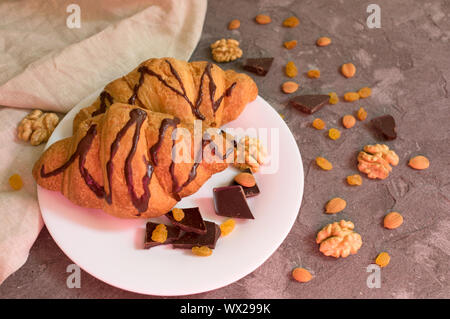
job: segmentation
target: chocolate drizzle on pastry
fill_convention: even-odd
[[[136,123],[136,126],[131,149],[126,159],[124,169],[126,181],[133,205],[136,207],[139,212],[143,212],[147,210],[150,193],[148,186],[149,185],[153,169],[144,156],[143,160],[147,166],[147,170],[146,173],[142,179],[142,183],[144,191],[143,195],[141,197],[137,197],[134,188],[132,178],[132,167],[131,162],[135,153],[140,133],[140,129],[147,116],[146,112],[140,109],[133,109],[130,113],[130,118],[123,128],[118,132],[115,139],[112,143],[110,149],[110,158],[106,165],[108,183],[109,185],[109,192],[105,197],[108,204],[112,204],[112,187],[111,180],[114,166],[112,161],[117,152],[120,145],[120,142],[131,126]]]
[[[202,145],[200,150],[197,154],[195,161],[189,173],[187,180],[180,186],[176,185],[179,187],[174,188],[173,192],[176,193],[182,192],[180,191],[187,186],[196,178],[197,174],[197,169],[201,162],[203,156],[203,152],[204,148],[212,141],[202,139]]]
[[[136,126],[131,149],[125,161],[125,165],[124,169],[126,182],[133,204],[139,212],[144,212],[147,210],[150,197],[149,185],[153,172],[153,168],[148,161],[144,155],[143,160],[147,167],[147,171],[142,180],[142,186],[144,193],[139,197],[137,196],[134,188],[133,179],[132,164],[132,160],[136,151],[137,145],[139,140],[141,127],[147,115],[146,112],[139,109],[136,109],[130,112],[130,118],[129,122],[132,121],[136,122]],[[139,112],[132,113],[137,110]]]
[[[106,106],[106,101],[107,99],[110,105],[113,104],[113,98],[108,92],[104,91],[100,94],[100,108],[91,114],[92,118],[93,117],[97,115],[102,114],[106,112],[107,104]]]
[[[106,192],[104,187],[97,183],[85,167],[87,154],[97,133],[97,124],[91,125],[86,134],[79,142],[76,150],[70,157],[66,163],[52,171],[46,173],[43,164],[41,168],[40,174],[42,178],[46,178],[58,175],[66,169],[79,157],[79,167],[80,173],[89,188],[95,193],[98,198],[104,198],[108,204],[112,204],[112,176],[114,169],[114,165],[113,160],[120,146],[120,142],[131,127],[135,124],[135,130],[133,135],[131,148],[125,160],[124,169],[125,181],[133,204],[140,214],[148,209],[149,200],[151,196],[149,186],[154,169],[159,164],[158,153],[162,146],[167,130],[171,127],[175,130],[180,122],[179,118],[166,118],[162,120],[159,130],[158,140],[149,150],[149,156],[152,162],[143,155],[142,159],[147,168],[145,174],[141,179],[143,194],[138,197],[133,180],[133,174],[132,163],[136,152],[142,126],[147,117],[147,112],[139,108],[135,108],[129,112],[129,119],[124,126],[120,129],[110,147],[110,156],[106,166],[107,178],[110,192]],[[217,145],[207,135],[202,140],[202,144],[201,148],[196,155],[194,163],[189,173],[187,180],[181,185],[177,179],[175,173],[175,163],[172,158],[169,170],[172,178],[172,192],[177,200],[180,200],[179,192],[193,181],[197,175],[197,170],[202,160],[204,149],[211,143],[213,147],[213,154],[219,153]],[[225,160],[236,145],[226,150],[226,155],[218,154],[219,157]],[[172,135],[172,148],[173,150],[177,139]],[[106,94],[103,99],[109,99]],[[226,134],[222,130],[221,135]]]
[[[174,130],[181,121],[177,118],[165,118],[161,123],[159,131],[159,135],[157,143],[153,145],[150,149],[150,154],[154,165],[158,167],[158,152],[162,145],[164,138],[166,132],[169,127],[173,127]],[[172,158],[169,170],[171,175],[172,181],[172,191],[174,192],[175,189],[178,189],[179,182],[175,175],[174,168],[175,170],[175,164]],[[176,138],[172,137],[173,142],[172,143],[172,150],[176,142]]]
[[[167,60],[164,61],[169,65],[170,71],[180,85],[181,91],[171,85],[159,74],[150,69],[146,66],[142,66],[137,69],[140,74],[138,85],[137,83],[133,89],[133,94],[129,99],[128,103],[134,105],[138,94],[139,89],[142,85],[144,81],[144,75],[147,74],[156,78],[164,85],[171,90],[183,98],[190,106],[193,114],[200,120],[205,120],[205,116],[200,112],[199,108],[203,98],[203,87],[205,76],[209,77],[209,92],[212,110],[214,114],[220,106],[223,98],[231,96],[232,91],[236,85],[236,82],[232,83],[226,90],[218,100],[214,100],[215,93],[217,87],[212,76],[211,69],[213,65],[210,63],[207,64],[201,76],[198,94],[194,104],[187,95],[186,90],[180,76],[171,63]]]
[[[79,167],[80,173],[89,188],[95,193],[97,197],[102,198],[105,194],[104,187],[98,184],[90,174],[84,166],[86,161],[86,157],[88,152],[97,133],[96,126],[94,123],[89,129],[86,134],[79,142],[76,150],[71,156],[68,161],[58,168],[57,168],[52,171],[45,173],[44,165],[41,166],[40,174],[42,178],[47,178],[55,176],[61,173],[67,169],[78,157],[79,159]]]
[[[162,145],[166,130],[170,127],[176,128],[176,127],[180,122],[181,121],[177,118],[165,118],[161,123],[161,125],[159,129],[159,135],[157,143],[153,145],[150,149],[150,153],[152,160],[153,163],[156,167],[158,164],[158,159],[157,154]]]

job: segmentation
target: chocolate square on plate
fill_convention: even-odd
[[[274,58],[270,57],[272,58],[250,58],[246,59],[243,68],[248,71],[254,73],[258,75],[265,76],[268,72],[271,66],[274,59]]]
[[[316,112],[323,107],[326,102],[329,101],[329,95],[300,95],[295,97],[290,100],[290,104],[298,109],[303,112],[308,114],[312,114]]]
[[[235,181],[233,181],[232,185],[240,185],[242,188],[244,192],[246,198],[252,197],[258,195],[259,195],[260,191],[258,186],[256,183],[254,186],[250,187],[246,187],[239,184]],[[243,171],[243,172],[248,173],[253,175],[252,170],[248,168]]]
[[[184,231],[189,232],[193,232],[199,234],[206,234],[207,230],[206,229],[205,223],[201,215],[198,206],[193,208],[183,208],[182,210],[184,214],[184,218],[182,220],[178,221],[175,220],[172,211],[168,212],[166,215],[173,225],[179,228]]]
[[[196,246],[200,247],[202,246],[206,246],[212,249],[214,249],[217,241],[221,234],[220,228],[217,224],[213,222],[205,221],[206,229],[207,230],[206,234],[202,235],[190,232],[190,233],[186,232],[178,239],[173,242],[173,247],[176,248],[190,249]]]
[[[180,237],[180,233],[181,233],[180,229],[177,228],[172,226],[166,226],[168,233],[167,239],[164,243],[156,242],[151,239],[152,235],[152,234],[155,229],[159,224],[151,222],[147,222],[146,227],[146,232],[144,244],[144,248],[147,249],[156,246],[169,244]]]
[[[246,219],[254,219],[254,218],[247,203],[245,195],[242,186],[238,185],[229,186],[214,188],[213,191],[214,203],[216,214],[222,216],[239,218]]]

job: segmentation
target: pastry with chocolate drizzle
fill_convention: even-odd
[[[185,123],[192,123],[196,120],[201,120],[207,125],[213,127],[219,127],[237,118],[248,103],[252,101],[257,97],[258,91],[256,84],[248,75],[230,70],[224,71],[217,65],[204,61],[187,62],[171,58],[154,58],[143,62],[136,68],[128,74],[108,84],[94,103],[90,106],[80,110],[74,121],[74,132],[84,120],[103,114],[112,103],[125,103],[138,106],[149,110],[173,115]]]
[[[172,115],[156,112],[129,104],[114,103],[106,108],[102,115],[89,118],[80,123],[73,136],[59,141],[50,146],[36,163],[33,169],[33,175],[39,185],[47,189],[60,192],[75,204],[85,207],[102,209],[106,212],[115,216],[125,218],[147,218],[160,216],[168,212],[180,199],[196,192],[212,175],[225,169],[234,158],[233,151],[235,146],[225,133],[214,128],[214,138],[210,133],[211,128],[204,125],[201,140],[196,143],[193,124],[187,123]],[[224,143],[217,143],[216,136],[222,136]],[[188,130],[190,135],[182,134],[181,128]]]

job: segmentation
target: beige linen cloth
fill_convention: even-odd
[[[32,166],[43,150],[43,145],[35,147],[17,139],[16,132],[18,122],[32,109],[36,108],[66,113],[83,98],[118,77],[129,72],[141,62],[149,58],[168,56],[188,60],[200,38],[207,6],[206,0],[96,0],[67,1],[55,0],[23,0],[19,1],[0,1],[0,103],[0,283],[25,263],[31,248],[43,225],[36,194],[36,184],[31,175]],[[68,28],[67,19],[75,12],[69,5],[75,2],[80,8],[80,28]],[[18,191],[13,191],[8,182],[9,177],[17,172],[24,180],[24,187]]]

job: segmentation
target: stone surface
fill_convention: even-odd
[[[197,298],[450,298],[450,98],[450,60],[448,56],[450,33],[450,2],[446,0],[423,1],[407,0],[377,2],[381,8],[381,29],[369,29],[366,25],[366,3],[357,0],[325,1],[261,0],[257,1],[210,1],[202,38],[192,60],[211,60],[209,45],[220,38],[231,37],[240,41],[244,52],[243,58],[221,66],[242,71],[241,62],[248,57],[275,57],[271,70],[265,77],[253,76],[259,87],[260,95],[284,116],[296,139],[302,155],[306,178],[303,202],[296,222],[287,238],[276,252],[256,271],[235,283],[221,289],[193,296]],[[31,251],[27,263],[0,286],[0,298],[153,298],[113,288],[82,271],[81,289],[68,289],[66,268],[71,262],[58,247],[44,228]],[[369,126],[370,118],[390,113],[396,118],[399,138],[387,144],[400,155],[400,163],[385,181],[364,179],[361,187],[351,187],[346,184],[345,177],[356,173],[356,155],[363,145],[376,142],[376,136]],[[300,83],[298,94],[313,94],[334,91],[339,95],[368,86],[373,89],[372,97],[352,103],[340,102],[335,106],[328,105],[312,116],[305,115],[288,105],[289,96],[281,92],[280,86],[287,79],[282,68],[290,60],[295,61],[300,73],[294,80]],[[351,219],[365,242],[357,255],[337,260],[322,255],[314,241],[316,233],[322,226],[338,218]],[[391,254],[391,262],[381,273],[381,288],[368,289],[366,268],[382,250]],[[369,118],[346,131],[342,128],[341,117],[354,112],[361,106],[368,110]],[[349,207],[337,216],[323,214],[324,204],[335,195],[346,199]],[[310,128],[314,117],[321,117],[329,127],[341,128],[342,136],[337,142],[327,138],[325,132]],[[402,212],[405,220],[403,225],[394,231],[382,228],[382,218],[390,211]],[[424,171],[416,171],[406,166],[410,156],[424,154],[431,160],[430,168]],[[311,271],[315,278],[305,285],[291,279],[290,272],[299,265]],[[346,80],[338,71],[340,64],[353,62],[357,69],[355,77]],[[335,166],[329,173],[318,169],[314,162],[316,156],[326,156]],[[291,15],[299,16],[300,26],[292,29],[282,27],[282,20]],[[270,14],[273,23],[259,26],[253,19],[259,13]],[[332,45],[319,49],[314,42],[321,36],[330,36]],[[321,79],[308,79],[304,73],[313,68],[321,70]],[[294,39],[300,41],[296,49],[286,50],[282,42]],[[233,19],[240,19],[241,28],[230,31],[226,25]]]

